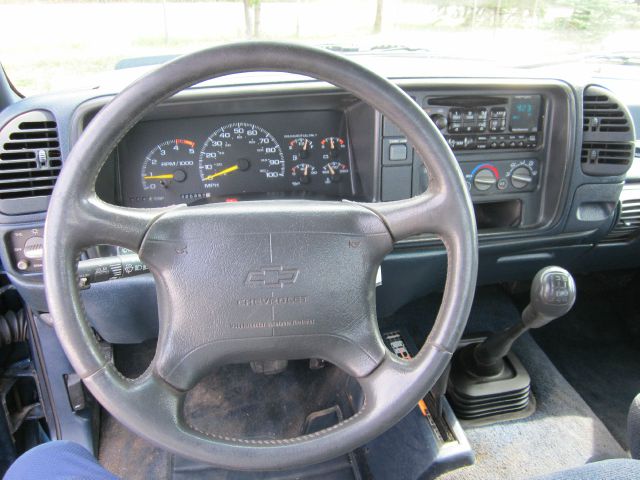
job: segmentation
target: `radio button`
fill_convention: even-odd
[[[461,123],[455,123],[451,122],[448,126],[448,131],[451,133],[461,133],[463,128]]]
[[[463,120],[463,115],[461,110],[457,109],[451,109],[449,112],[449,121],[452,123],[461,123]]]

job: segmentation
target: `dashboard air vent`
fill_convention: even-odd
[[[629,144],[610,143],[598,142],[589,143],[585,142],[582,146],[581,157],[582,164],[597,164],[602,166],[607,165],[622,165],[627,166],[634,160],[634,146]]]
[[[581,161],[582,169],[585,174],[596,176],[619,176],[625,174],[630,167],[634,158],[635,142],[633,124],[630,114],[622,102],[615,98],[611,92],[602,87],[596,86],[590,86],[585,89],[583,96],[583,141],[581,153]]]
[[[51,195],[60,170],[62,165],[57,127],[54,117],[50,112],[42,111],[31,111],[18,116],[8,123],[0,132],[0,200],[21,199]]]
[[[611,95],[608,91],[601,87],[591,86],[585,90],[584,96],[583,115],[583,131],[618,132],[629,132],[632,128],[628,117],[617,101]]]
[[[625,199],[621,196],[620,210],[617,222],[607,236],[603,239],[601,243],[616,243],[627,242],[640,233],[640,193],[636,188],[635,198],[629,198]]]

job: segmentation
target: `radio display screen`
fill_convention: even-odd
[[[541,95],[524,95],[522,96],[514,96],[512,101],[510,117],[510,130],[513,132],[538,132],[541,101]]]

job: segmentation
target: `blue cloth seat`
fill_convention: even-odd
[[[611,459],[587,464],[580,467],[562,471],[536,478],[535,480],[640,480],[640,460],[626,459]]]
[[[78,444],[67,441],[54,441],[37,446],[24,454],[10,467],[3,480],[120,480],[102,467],[88,450]],[[624,459],[616,459],[597,462],[579,467],[536,478],[535,480],[640,480],[640,460]]]
[[[118,480],[118,478],[102,467],[88,450],[76,443],[68,441],[51,441],[37,446],[27,451],[16,460],[5,474],[4,480]]]

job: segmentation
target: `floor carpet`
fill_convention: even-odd
[[[563,375],[585,400],[621,444],[627,447],[626,422],[629,404],[640,391],[640,344],[637,330],[640,326],[639,285],[635,282],[612,289],[619,282],[613,282],[611,277],[599,276],[578,279],[578,296],[576,304],[569,314],[534,332],[533,336]]]
[[[476,454],[476,464],[444,475],[443,479],[477,480],[484,479],[522,479],[566,469],[601,459],[625,457],[626,453],[592,410],[555,367],[531,336],[527,334],[518,340],[513,349],[532,376],[532,388],[537,401],[537,411],[527,419],[510,421],[483,427],[465,428],[466,434]],[[479,289],[467,329],[468,334],[502,329],[518,321],[519,311],[506,293],[497,287]],[[439,303],[438,296],[431,296],[407,306],[390,318],[388,322],[405,324],[411,331],[417,343],[422,341],[436,314]]]

